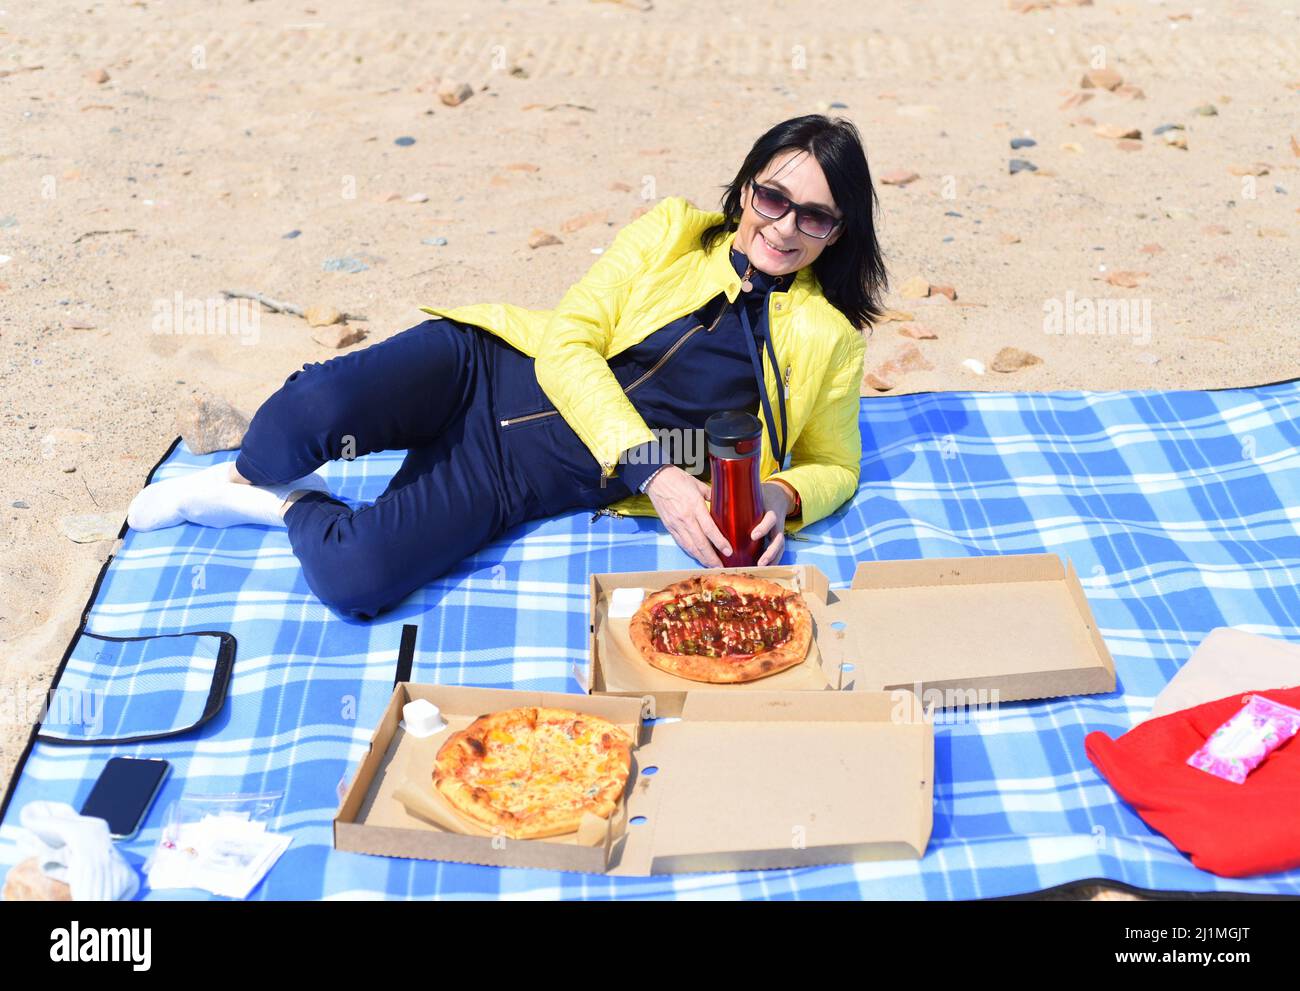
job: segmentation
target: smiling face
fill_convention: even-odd
[[[758,270],[774,276],[793,273],[813,263],[823,250],[836,242],[845,228],[840,224],[825,240],[812,237],[797,229],[794,208],[777,221],[768,219],[754,211],[752,187],[747,182],[741,193],[742,215],[733,245],[744,253]],[[755,180],[782,193],[793,203],[808,207],[816,207],[835,217],[841,216],[823,172],[815,157],[804,149],[789,149],[778,154],[754,176]]]

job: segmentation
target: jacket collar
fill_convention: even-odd
[[[707,257],[705,276],[711,288],[726,295],[729,302],[734,302],[741,291],[740,284],[744,268],[737,272],[734,259],[737,254],[741,258],[746,257],[738,249],[733,253],[734,240],[737,232],[733,230],[713,246]],[[772,295],[777,296],[787,293],[793,295],[792,303],[797,304],[810,295],[820,294],[820,287],[810,265],[795,273],[793,282],[787,282],[773,288]],[[718,214],[717,219],[721,219],[722,215]]]

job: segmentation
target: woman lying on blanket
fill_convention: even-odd
[[[858,410],[865,344],[860,329],[878,314],[885,276],[873,224],[875,194],[857,131],[849,122],[811,114],[778,124],[756,141],[715,213],[699,210],[680,197],[668,197],[626,227],[553,311],[532,311],[501,302],[423,310],[435,317],[377,344],[297,371],[257,410],[236,460],[149,486],[133,500],[127,517],[132,528],[146,530],[179,524],[284,526],[311,590],[338,611],[367,619],[394,605],[515,525],[578,508],[658,516],[681,547],[706,567],[731,551],[706,505],[704,422],[716,410],[749,410],[765,423],[760,468],[764,513],[752,536],[769,539],[759,565],[780,562],[785,534],[829,515],[856,492],[861,456]],[[392,481],[374,504],[351,508],[332,496],[315,470],[326,461],[393,449],[409,451]],[[694,474],[678,465],[686,452]]]

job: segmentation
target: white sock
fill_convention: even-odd
[[[229,476],[230,462],[223,462],[201,470],[149,485],[134,498],[128,510],[128,524],[132,529],[145,531],[174,526],[186,521],[214,527],[248,524],[282,527],[284,503],[291,493],[302,490],[329,492],[326,482],[315,473],[282,485],[258,486],[231,482]]]

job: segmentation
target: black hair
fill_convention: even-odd
[[[813,154],[823,171],[838,210],[845,219],[845,226],[836,243],[823,250],[812,266],[826,298],[860,330],[884,313],[881,297],[888,278],[875,231],[874,216],[879,204],[857,128],[849,120],[814,114],[788,119],[770,128],[754,144],[722,198],[723,221],[704,230],[700,243],[707,252],[724,235],[738,228],[742,212],[741,191],[781,151],[798,148]]]

